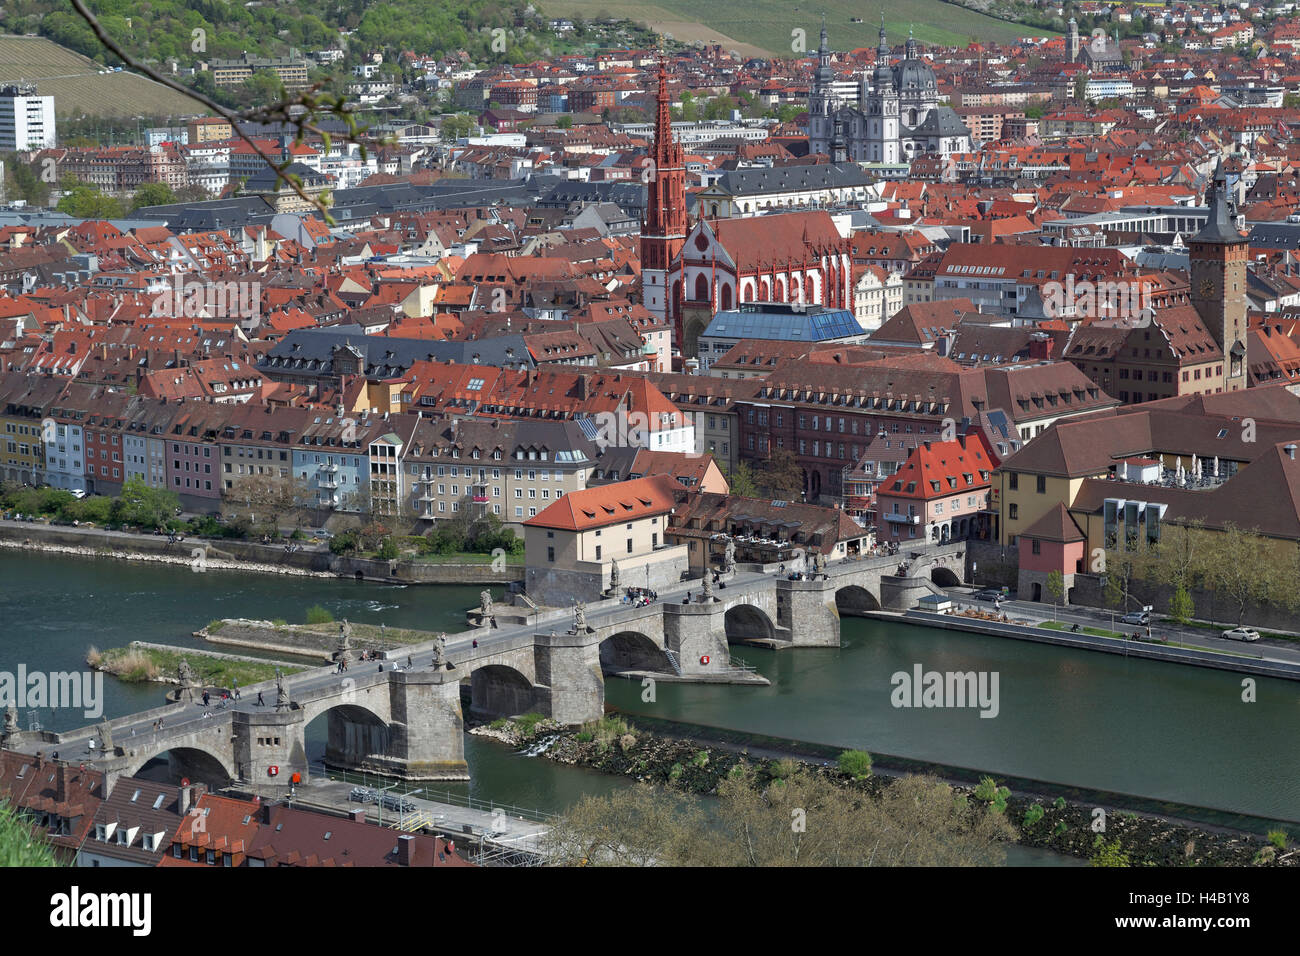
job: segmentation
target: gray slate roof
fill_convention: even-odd
[[[469,341],[441,341],[365,335],[359,325],[292,331],[258,362],[258,370],[273,375],[277,372],[293,375],[331,376],[334,352],[337,348],[350,347],[362,353],[366,378],[393,378],[403,374],[416,362],[425,360],[503,367],[536,367],[521,335],[507,335]]]

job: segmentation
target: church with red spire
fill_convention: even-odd
[[[672,326],[674,351],[683,359],[696,358],[698,338],[718,312],[732,310],[753,302],[852,310],[853,304],[853,271],[850,242],[825,209],[779,212],[765,205],[765,215],[697,219],[692,226],[687,217],[684,150],[673,138],[665,58],[659,61],[657,110],[653,151],[643,170],[649,192],[640,243],[642,301],[652,314]]]
[[[686,239],[687,225],[684,152],[680,144],[673,139],[666,58],[661,54],[658,67],[658,87],[654,146],[642,176],[647,184],[647,201],[640,239],[642,293],[643,305],[660,320],[673,321],[678,310],[674,306],[680,298],[680,282],[674,290],[669,288],[670,270]],[[680,345],[680,329],[676,321],[674,333],[676,344]]]

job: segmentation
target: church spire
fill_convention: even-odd
[[[679,320],[669,279],[674,260],[684,243],[687,230],[684,151],[673,135],[671,117],[671,97],[668,87],[668,56],[662,53],[658,59],[655,134],[652,150],[642,170],[647,192],[640,244],[642,264],[642,283],[643,303],[656,317]]]
[[[1231,203],[1222,157],[1218,158],[1211,183],[1206,192],[1208,215],[1205,226],[1193,237],[1193,242],[1230,243],[1240,243],[1244,241],[1237,229]]]
[[[913,33],[913,29],[909,26],[909,34],[906,46],[906,59],[913,60],[917,59],[918,51],[918,46]]]

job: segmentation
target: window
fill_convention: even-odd
[[[1041,541],[1038,539],[1032,539],[1031,544],[1031,548],[1032,554],[1037,555],[1041,554]]]
[[[1008,486],[1010,490],[1018,490],[1018,473],[1010,472],[1008,476]]]
[[[1040,494],[1046,494],[1046,477],[1041,475],[1036,477],[1036,492]]]
[[[1018,505],[1012,502],[1008,507],[1008,517],[1013,520],[1018,519]]]

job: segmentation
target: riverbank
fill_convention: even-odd
[[[715,793],[720,782],[742,761],[756,768],[761,784],[788,777],[797,764],[839,785],[879,795],[898,775],[921,772],[942,779],[971,801],[1005,800],[1005,815],[1019,833],[1019,844],[1084,859],[1093,859],[1103,844],[1125,853],[1133,865],[1188,866],[1300,865],[1300,853],[1285,835],[1276,838],[1284,849],[1256,833],[1224,826],[1202,825],[1113,803],[1104,804],[1032,790],[1000,791],[1008,782],[998,779],[991,788],[985,779],[976,782],[954,779],[948,768],[921,765],[899,770],[897,758],[876,757],[872,775],[856,781],[840,770],[835,760],[839,751],[800,742],[765,739],[756,745],[711,739],[710,729],[676,725],[683,735],[667,734],[648,725],[662,722],[613,716],[583,728],[565,729],[531,715],[526,719],[501,722],[471,729],[470,733],[495,739],[547,759],[702,795]]]
[[[446,559],[401,561],[332,554],[328,549],[294,546],[296,550],[286,551],[287,544],[270,544],[226,538],[214,540],[192,537],[172,541],[168,536],[115,531],[85,526],[57,525],[40,522],[0,521],[0,548],[88,558],[105,558],[192,567],[193,571],[224,570],[318,578],[340,578],[397,584],[451,584],[502,585],[523,579],[523,566],[488,562],[449,563]]]
[[[1088,633],[1082,629],[1078,633],[1028,623],[1004,622],[977,617],[917,610],[909,610],[901,613],[873,611],[868,616],[902,623],[969,632],[1143,659],[1168,662],[1300,682],[1300,665],[1284,661],[1268,660],[1242,652],[1221,652],[1168,643],[1127,640]]]
[[[164,553],[144,551],[124,545],[74,545],[53,543],[34,539],[21,541],[0,537],[0,548],[21,551],[38,551],[43,553],[84,558],[116,560],[191,567],[197,572],[212,570],[229,570],[268,574],[292,575],[308,577],[328,578],[337,576],[326,572],[316,572],[296,567],[226,559],[207,555],[201,547],[196,547],[200,554],[191,556],[180,553]]]

